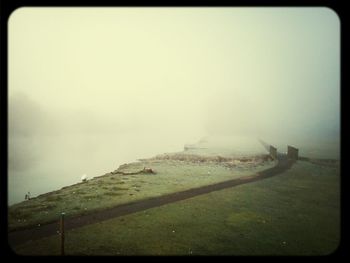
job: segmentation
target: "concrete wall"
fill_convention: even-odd
[[[296,148],[288,145],[287,156],[290,159],[298,160],[298,151],[300,151]]]
[[[276,159],[277,157],[277,148],[274,147],[270,145],[269,152],[272,158]]]

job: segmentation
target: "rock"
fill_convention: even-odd
[[[83,182],[87,180],[87,175],[85,174],[83,175],[82,175],[81,179]]]

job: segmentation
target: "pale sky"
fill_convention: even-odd
[[[67,127],[77,126],[81,131],[105,129],[105,124],[127,130],[147,127],[165,133],[170,131],[193,134],[220,133],[250,133],[257,135],[270,132],[303,133],[312,136],[323,131],[329,133],[339,132],[340,104],[340,22],[335,12],[327,8],[19,8],[9,18],[9,83],[10,129],[32,129],[38,134],[53,127],[67,133]]]
[[[83,173],[91,177],[101,175],[118,168],[121,164],[167,152],[183,151],[183,144],[196,142],[203,137],[223,136],[225,144],[231,136],[241,145],[230,146],[234,151],[249,148],[249,142],[258,144],[256,136],[273,145],[283,152],[288,144],[299,148],[302,156],[339,157],[340,95],[340,22],[335,12],[326,8],[203,8],[20,8],[13,12],[8,23],[9,84],[8,88],[9,122],[8,157],[9,199],[11,204],[23,200],[23,193],[30,191],[34,195],[50,191],[79,181]]]

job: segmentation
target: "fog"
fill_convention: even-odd
[[[260,138],[283,149],[289,144],[300,148],[301,154],[339,159],[340,129],[340,23],[336,14],[328,8],[20,8],[13,13],[8,21],[9,37],[9,84],[8,88],[9,118],[8,156],[9,204],[21,201],[28,190],[34,195],[57,189],[79,181],[81,175],[85,173],[90,177],[101,175],[117,168],[120,164],[166,152],[181,151],[185,143],[196,143],[200,138],[245,136],[254,139]]]

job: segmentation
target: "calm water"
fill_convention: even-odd
[[[50,191],[59,189],[62,187],[79,182],[82,175],[86,173],[89,178],[102,175],[118,168],[118,166],[124,163],[135,161],[139,158],[147,158],[163,152],[174,152],[183,150],[183,139],[175,140],[167,140],[167,138],[152,138],[152,136],[143,134],[124,134],[119,136],[109,135],[74,135],[61,137],[59,136],[13,138],[9,140],[9,152],[8,189],[9,205],[25,200],[24,199],[25,194],[30,191],[32,197]]]
[[[130,133],[118,135],[107,134],[99,135],[82,135],[26,137],[9,138],[9,156],[8,187],[9,205],[22,201],[29,190],[33,197],[43,193],[59,189],[65,186],[79,182],[82,175],[86,174],[90,178],[110,172],[118,168],[121,164],[135,161],[139,158],[147,158],[161,153],[182,151],[184,144],[189,142],[183,137],[170,138],[144,133]],[[266,142],[273,144],[281,152],[286,151],[288,144],[299,148],[301,156],[320,158],[334,158],[339,159],[339,141],[318,141],[314,140],[281,142],[273,138],[267,138]],[[265,150],[255,138],[236,137],[226,144],[225,140],[210,140],[216,144],[226,145],[238,152],[245,153],[245,151],[261,153]],[[193,139],[192,143],[198,141]]]

